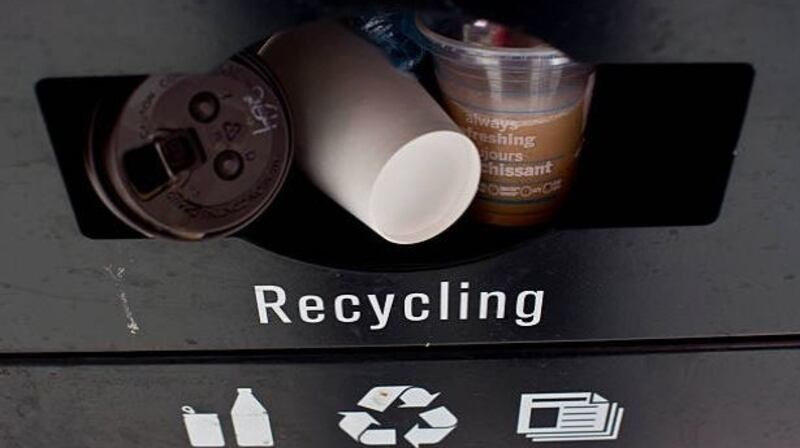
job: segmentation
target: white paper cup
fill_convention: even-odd
[[[326,194],[385,239],[398,244],[413,244],[433,238],[451,226],[466,210],[476,193],[480,176],[480,158],[476,147],[413,77],[394,68],[381,50],[334,22],[322,20],[273,36],[259,52],[275,73],[286,92],[296,131],[296,160],[312,181]]]

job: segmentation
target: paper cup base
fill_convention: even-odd
[[[475,196],[480,178],[480,159],[476,147],[465,135],[452,131],[435,131],[420,136],[407,143],[391,157],[381,170],[374,184],[369,204],[372,228],[387,240],[399,244],[414,244],[433,238],[451,226],[465,211]]]

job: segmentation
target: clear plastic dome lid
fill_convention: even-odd
[[[434,13],[419,13],[415,18],[416,37],[419,43],[438,57],[449,59],[461,63],[478,63],[489,58],[502,60],[508,69],[508,64],[520,63],[527,70],[538,67],[545,69],[557,67],[561,68],[573,66],[577,68],[585,65],[570,58],[566,54],[539,38],[501,24],[484,19],[465,18],[457,15],[446,15]]]

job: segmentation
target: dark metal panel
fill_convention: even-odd
[[[113,241],[88,240],[78,231],[34,95],[34,82],[46,77],[204,70],[298,16],[284,4],[263,1],[156,2],[84,2],[3,2],[0,18],[0,53],[0,198],[0,350],[7,352],[219,349],[371,344],[411,344],[531,340],[664,338],[740,334],[779,334],[800,332],[797,316],[800,246],[795,230],[800,219],[796,198],[800,187],[800,90],[794,88],[800,72],[796,57],[800,8],[791,2],[691,1],[628,2],[614,12],[627,26],[609,22],[597,39],[608,39],[603,60],[626,62],[744,62],[753,64],[758,75],[720,219],[708,226],[622,229],[580,229],[555,232],[482,262],[421,272],[382,275],[319,267],[277,256],[238,238],[193,245],[147,240]],[[498,323],[409,324],[383,333],[334,324],[302,329],[258,324],[253,285],[282,284],[292,297],[315,292],[329,298],[344,292],[381,293],[433,292],[444,281],[469,281],[474,288],[543,289],[546,293],[541,324],[528,328]],[[668,129],[681,132],[679,115]],[[131,318],[140,330],[131,332]]]
[[[5,447],[168,447],[189,446],[180,408],[190,406],[198,413],[217,413],[228,446],[236,446],[230,415],[237,387],[250,387],[269,413],[276,447],[360,446],[339,429],[340,412],[365,410],[356,404],[374,386],[415,386],[440,394],[426,409],[444,405],[458,420],[456,427],[437,445],[442,447],[531,446],[530,440],[517,433],[521,394],[535,393],[594,392],[624,409],[617,441],[588,441],[568,443],[534,442],[534,446],[585,446],[677,448],[794,447],[800,437],[798,381],[800,358],[797,350],[747,350],[722,352],[648,353],[528,356],[519,354],[495,359],[450,358],[422,361],[411,359],[360,362],[356,357],[256,360],[219,359],[215,362],[163,359],[136,364],[103,361],[86,363],[74,360],[65,363],[40,360],[32,365],[6,365],[0,368],[0,442]],[[395,427],[400,435],[419,421],[416,413],[423,409],[392,409],[382,412],[370,411],[383,428]],[[399,436],[397,446],[412,446]]]

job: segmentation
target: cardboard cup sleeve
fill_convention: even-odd
[[[320,21],[272,36],[259,53],[275,73],[286,92],[295,127],[297,162],[316,186],[386,240],[400,244],[413,244],[433,238],[448,228],[463,214],[476,194],[480,176],[480,158],[476,147],[412,76],[395,69],[380,50],[336,22]]]

